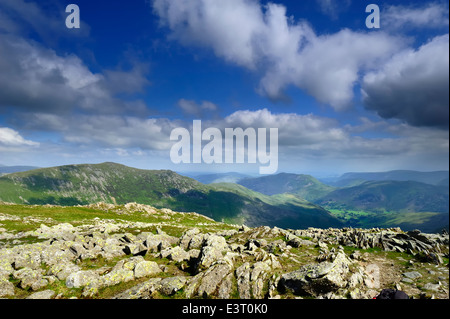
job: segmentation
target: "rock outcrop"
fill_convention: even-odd
[[[115,293],[107,298],[130,299],[157,298],[176,295],[180,298],[239,298],[243,299],[258,298],[372,298],[380,289],[388,287],[402,288],[414,297],[432,296],[436,298],[448,298],[448,264],[449,234],[425,234],[418,231],[405,232],[400,229],[319,229],[289,230],[277,228],[233,226],[212,222],[191,227],[180,226],[179,219],[175,220],[173,212],[167,211],[161,221],[151,223],[95,219],[77,226],[67,223],[52,225],[43,223],[34,230],[17,234],[3,229],[0,236],[7,241],[0,250],[0,297],[14,298],[18,295],[33,299],[64,298],[76,296],[80,298],[102,298],[106,288],[115,286]],[[137,207],[148,215],[154,211],[148,207]],[[32,238],[30,243],[17,242],[23,238]],[[3,215],[3,219],[16,217]],[[137,209],[132,204],[128,209]]]

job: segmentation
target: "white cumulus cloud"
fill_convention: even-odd
[[[170,30],[170,38],[188,46],[204,47],[212,50],[216,56],[226,61],[246,68],[262,74],[258,89],[260,93],[274,99],[285,99],[283,92],[290,84],[305,90],[320,101],[338,109],[344,108],[351,103],[353,96],[353,87],[358,80],[360,72],[391,55],[403,46],[403,41],[381,32],[372,33],[343,30],[334,34],[317,35],[306,21],[297,21],[286,15],[286,6],[272,3],[262,6],[258,1],[252,0],[207,1],[202,0],[153,0],[153,10],[160,18],[160,23]]]
[[[4,127],[0,127],[0,144],[4,146],[38,146],[41,144],[40,143],[29,140],[26,139],[21,136],[20,133],[10,128]]]
[[[411,49],[403,51],[393,57],[381,70],[368,73],[364,78],[362,86],[363,99],[367,108],[376,111],[382,118],[397,118],[403,120],[412,125],[439,127],[449,129],[449,34],[442,36],[436,37],[416,50]]]
[[[449,13],[448,3],[442,2],[433,2],[429,3],[426,3],[419,6],[414,6],[392,5],[387,7],[382,13],[382,19],[383,27],[387,27],[395,29],[427,28],[425,29],[433,28],[448,27],[449,23],[448,17]]]

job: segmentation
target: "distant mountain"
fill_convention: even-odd
[[[309,201],[313,201],[329,193],[336,189],[333,187],[325,184],[310,175],[281,173],[276,175],[272,175],[254,178],[249,178],[243,179],[238,182],[241,185],[258,192],[268,195],[272,195],[286,193],[292,194]]]
[[[337,189],[318,199],[315,203],[328,207],[350,209],[354,210],[375,211],[379,210],[388,211],[397,211],[401,212],[405,211],[424,212],[449,212],[449,190],[445,187],[410,181],[374,181],[368,182],[352,187]]]
[[[251,176],[243,174],[234,172],[229,172],[231,173],[226,173],[206,174],[202,174],[186,175],[200,182],[205,184],[220,183],[237,183],[241,180],[245,178],[249,178]]]
[[[39,167],[31,166],[8,166],[0,165],[0,176],[6,174],[20,172],[36,169]]]
[[[330,211],[348,225],[355,227],[369,228],[374,227],[400,227],[406,230],[418,229],[428,232],[436,232],[449,227],[449,191],[447,186],[437,186],[418,182],[406,181],[373,181],[350,187],[337,189],[314,202]]]
[[[324,209],[308,202],[300,200],[292,196],[283,196],[273,197],[260,194],[235,184],[217,184],[205,185],[193,179],[168,170],[141,170],[114,163],[72,165],[39,169],[31,171],[11,174],[0,177],[0,200],[7,202],[33,204],[56,204],[69,206],[100,202],[123,204],[133,202],[152,205],[161,208],[169,208],[177,211],[196,212],[211,217],[216,220],[237,223],[245,223],[250,226],[268,225],[288,228],[321,227],[329,227],[343,225],[340,221]]]
[[[334,186],[341,187],[355,186],[363,183],[367,181],[414,181],[434,185],[448,185],[449,173],[448,171],[443,171],[423,172],[408,170],[394,170],[396,171],[380,172],[354,173],[346,173],[330,184]]]

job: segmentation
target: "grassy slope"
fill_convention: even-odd
[[[383,181],[369,182],[353,187],[339,189],[321,198],[317,202],[327,208],[335,216],[346,222],[348,225],[360,227],[390,227],[397,226],[407,230],[417,228],[427,232],[434,232],[444,228],[448,228],[448,188],[430,185],[417,182]]]
[[[132,201],[148,204],[158,202],[165,203],[163,195],[178,191],[185,191],[196,188],[201,188],[202,184],[192,179],[181,176],[173,172],[164,170],[158,171],[136,169],[113,163],[105,163],[92,165],[88,164],[80,165],[73,165],[41,169],[12,174],[0,178],[1,200],[15,202],[20,201],[19,194],[24,194],[30,204],[40,204],[44,203],[60,204],[60,198],[71,199],[79,204],[100,201],[111,203],[116,202],[122,204]],[[54,197],[53,203],[50,197]]]
[[[297,227],[297,225],[301,227],[320,227],[325,224],[336,227],[342,226],[342,222],[335,218],[327,211],[321,207],[313,204],[292,194],[280,194],[269,196],[256,192],[237,184],[229,183],[211,184],[217,191],[222,191],[231,192],[237,194],[243,194],[247,198],[252,199],[252,202],[260,205],[263,215],[267,211],[268,218],[276,219],[278,216],[283,221],[277,221],[276,225],[280,227],[289,228]],[[270,211],[271,207],[278,207],[277,215]],[[274,223],[269,223],[269,225],[274,225]]]
[[[411,229],[418,228],[424,231],[434,232],[443,228],[448,228],[448,187],[440,187],[417,182],[401,181],[383,181],[369,182],[362,180],[351,187],[341,188],[336,188],[328,186],[307,175],[285,174],[256,178],[246,179],[241,182],[246,187],[268,194],[277,194],[284,191],[289,192],[294,196],[307,199],[326,208],[346,225],[368,228],[375,227],[388,227],[399,226],[405,229]],[[279,195],[284,202],[288,194],[271,195],[272,202]]]
[[[43,169],[11,174],[0,178],[0,200],[17,203],[73,205],[103,201],[109,203],[123,204],[133,202],[152,205],[159,208],[166,207],[179,211],[197,212],[221,221],[241,224],[278,226],[286,228],[323,227],[348,225],[366,227],[384,227],[399,226],[406,229],[418,228],[422,230],[431,232],[443,227],[448,227],[448,188],[412,182],[370,182],[354,187],[334,190],[316,202],[333,212],[333,217],[324,209],[298,197],[298,194],[279,194],[270,196],[262,194],[239,185],[227,183],[205,185],[192,179],[166,170],[156,171],[136,169],[113,163],[104,163],[93,165],[74,165]],[[315,186],[309,190],[327,191],[307,178],[302,180],[303,185]]]
[[[449,171],[445,171],[423,172],[407,170],[397,170],[393,171],[372,173],[368,172],[360,173],[347,173],[341,176],[336,182],[335,186],[346,186],[344,187],[352,186],[356,186],[357,184],[361,184],[367,181],[413,181],[435,185],[445,184],[445,180],[448,180]]]
[[[16,216],[22,218],[17,220],[10,219],[2,220],[1,225],[9,231],[20,232],[33,231],[39,228],[42,223],[48,226],[64,223],[69,223],[75,226],[92,224],[94,219],[111,220],[125,222],[166,223],[160,227],[170,235],[179,236],[185,228],[195,227],[209,231],[213,231],[233,229],[233,226],[213,221],[208,218],[198,214],[190,214],[174,212],[171,216],[171,222],[167,223],[167,216],[166,212],[156,209],[153,214],[148,214],[144,212],[123,213],[126,209],[121,205],[115,206],[113,210],[100,208],[80,207],[71,207],[30,205],[4,204],[0,203],[0,214],[4,214],[7,216]],[[155,231],[157,226],[154,226],[150,231]],[[140,231],[146,231],[144,228]]]
[[[171,171],[164,170],[158,171],[136,169],[113,163],[73,165],[42,169],[8,175],[0,178],[0,200],[16,203],[72,205],[92,203],[101,201],[109,203],[124,204],[130,202],[135,202],[152,205],[159,208],[167,207],[177,211],[192,212],[197,212],[218,220],[255,225],[262,225],[290,227],[300,227],[313,226],[320,227],[339,226],[340,222],[323,209],[303,201],[287,196],[270,197],[248,190],[241,186],[231,187],[224,184],[205,185],[190,178],[179,175]]]
[[[267,176],[255,178],[249,178],[239,181],[239,184],[253,190],[267,195],[271,195],[287,193],[293,194],[300,198],[312,201],[329,193],[336,188],[325,184],[309,175],[281,173],[276,175]]]
[[[386,211],[409,212],[448,212],[449,206],[448,196],[449,196],[448,188],[444,187],[409,181],[405,182],[397,181],[378,181],[374,182],[367,182],[357,186],[346,188],[341,188],[330,193],[317,200],[318,204],[338,209],[360,210],[367,211]]]

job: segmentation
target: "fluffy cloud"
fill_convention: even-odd
[[[166,150],[170,148],[171,142],[169,138],[171,130],[176,127],[183,125],[180,121],[161,118],[142,118],[135,116],[100,114],[79,114],[76,116],[68,116],[53,114],[37,113],[23,115],[27,123],[25,127],[29,130],[47,131],[58,133],[62,141],[70,145],[77,145],[82,147],[95,148],[113,148],[122,149],[133,148],[147,150]]]
[[[105,78],[104,82],[107,89],[115,94],[120,93],[130,93],[130,94],[138,92],[139,93],[143,92],[145,88],[151,84],[147,77],[148,69],[148,65],[140,63],[136,63],[130,71],[116,70],[106,70],[102,72]]]
[[[57,43],[61,38],[78,40],[89,35],[89,26],[82,21],[82,27],[78,29],[69,29],[60,24],[65,21],[66,15],[63,4],[51,0],[38,3],[21,0],[5,0],[0,2],[0,111],[7,111],[55,114],[71,114],[75,112],[111,114],[123,111],[142,113],[143,108],[141,102],[137,100],[123,100],[115,97],[119,94],[142,92],[145,87],[150,84],[146,77],[148,70],[147,65],[135,62],[130,70],[103,70],[98,73],[93,73],[77,55],[58,53],[48,47],[58,47]]]
[[[237,111],[222,119],[202,120],[202,128],[215,127],[221,130],[224,136],[224,128],[279,128],[279,142],[281,157],[290,158],[305,157],[319,161],[335,158],[351,160],[357,158],[371,160],[375,158],[417,155],[422,153],[431,154],[445,154],[448,137],[445,132],[422,128],[415,128],[405,124],[391,125],[384,121],[374,122],[362,117],[360,124],[343,126],[335,119],[311,114],[283,113],[273,113],[267,109]],[[120,150],[121,155],[132,151],[168,151],[174,143],[169,139],[172,129],[179,127],[191,128],[193,122],[155,118],[143,119],[136,117],[113,115],[86,115],[70,118],[58,115],[34,114],[25,118],[28,123],[28,130],[43,127],[61,134],[61,139],[70,145],[78,145],[84,148]],[[374,138],[363,137],[369,132],[376,132]],[[377,137],[382,132],[389,137]]]
[[[417,50],[406,50],[393,57],[381,70],[367,74],[363,79],[362,91],[366,107],[377,112],[380,116],[387,119],[394,118],[401,119],[412,125],[439,127],[448,129],[449,125],[449,34],[435,38],[423,45]]]
[[[279,127],[279,149],[280,167],[289,167],[294,170],[316,170],[320,172],[342,170],[340,172],[360,170],[367,171],[368,169],[379,170],[397,169],[401,167],[405,169],[416,169],[424,167],[424,163],[444,168],[448,165],[448,132],[431,128],[417,127],[406,124],[394,124],[383,121],[373,121],[366,118],[361,118],[359,123],[352,125],[342,125],[334,119],[310,114],[304,115],[293,113],[284,113],[276,114],[264,109],[255,111],[239,111],[226,117],[223,122],[217,124],[226,127]]]
[[[161,24],[171,30],[170,37],[185,45],[190,45],[211,48],[217,56],[231,63],[263,73],[258,91],[273,99],[283,99],[283,90],[291,84],[305,90],[322,102],[339,109],[348,106],[353,97],[353,87],[361,71],[395,52],[403,45],[403,41],[381,32],[367,33],[344,30],[334,34],[318,36],[306,22],[297,22],[286,15],[286,7],[272,3],[262,6],[255,0],[210,1],[196,0],[192,1],[180,0],[153,0],[154,11],[160,18]]]
[[[448,158],[448,135],[443,131],[426,128],[418,128],[405,124],[390,124],[385,121],[374,122],[366,118],[361,118],[359,124],[342,126],[336,119],[311,114],[283,113],[273,113],[266,109],[261,109],[255,111],[243,110],[233,113],[221,120],[202,121],[203,129],[210,127],[218,127],[223,133],[225,128],[279,128],[280,159],[291,160],[294,164],[296,159],[308,159],[313,166],[327,162],[331,163],[336,160],[348,161],[347,165],[355,164],[359,160],[364,161],[365,165],[372,166],[374,159],[381,160],[382,165],[399,165],[411,156],[415,158],[428,155],[433,158]]]
[[[320,102],[331,105],[338,111],[348,107],[354,96],[353,90],[355,85],[359,80],[359,74],[364,69],[372,67],[396,50],[399,46],[383,33],[358,33],[345,29],[335,34],[312,38],[295,60],[281,68],[271,68],[260,82],[265,91],[274,93],[278,92],[286,85],[293,84],[305,90]]]
[[[442,3],[436,2],[432,3],[427,3],[421,6],[388,6],[382,13],[382,20],[383,28],[386,27],[395,29],[428,28],[436,28],[447,27],[448,29],[449,21],[448,17],[449,11],[448,4],[441,2]]]
[[[44,43],[52,45],[56,44],[60,39],[74,38],[78,40],[85,38],[90,35],[90,27],[81,19],[81,28],[77,29],[69,29],[62,26],[60,21],[65,21],[66,16],[64,3],[58,1],[48,0],[41,0],[38,4],[34,2],[23,0],[2,0],[0,3],[0,33],[13,34],[24,37],[32,36],[34,37],[37,35]]]
[[[411,126],[407,124],[389,124],[385,121],[372,121],[363,117],[358,125],[342,125],[336,119],[309,114],[285,113],[274,113],[266,109],[252,110],[240,110],[220,119],[202,120],[202,128],[215,127],[221,130],[224,138],[225,128],[279,128],[279,148],[280,170],[306,167],[323,171],[362,169],[395,169],[399,167],[420,167],[424,162],[434,164],[441,168],[447,162],[441,162],[448,157],[448,135],[445,131]],[[118,156],[123,160],[138,161],[141,166],[150,158],[166,168],[170,166],[169,150],[174,143],[169,137],[172,130],[179,127],[191,129],[192,122],[157,118],[142,119],[137,117],[114,115],[85,115],[72,118],[55,114],[43,114],[28,114],[24,119],[28,123],[27,129],[43,127],[60,134],[62,143],[45,144],[42,148],[46,153],[61,154],[70,162],[76,158],[82,162],[95,157],[102,161]],[[16,136],[16,144],[21,141],[16,133],[2,139],[15,140],[11,137]],[[34,142],[23,139],[25,144],[32,145]],[[34,151],[35,157],[43,157],[41,153]],[[173,167],[178,170],[190,167]],[[0,141],[3,134],[0,129]]]
[[[24,139],[18,132],[12,129],[5,127],[0,127],[0,145],[6,146],[10,146],[14,147],[19,146],[38,146],[41,145],[37,142],[36,142],[29,140]]]
[[[305,148],[310,147],[314,148],[323,143],[344,141],[346,133],[338,126],[338,122],[333,119],[315,116],[311,114],[303,115],[291,113],[272,114],[267,108],[262,110],[250,111],[246,110],[238,111],[228,116],[222,121],[215,124],[219,127],[240,127],[245,128],[249,127],[258,128],[279,128],[279,142],[280,146]]]
[[[218,106],[215,104],[209,101],[203,101],[199,104],[192,100],[180,99],[178,103],[179,108],[186,114],[195,116],[199,118],[205,118],[207,114],[212,114],[214,115],[218,110]]]
[[[13,108],[17,111],[28,112],[37,112],[53,114],[69,114],[75,111],[94,113],[113,114],[122,112],[135,113],[143,113],[146,109],[139,100],[125,100],[114,97],[120,93],[134,93],[142,91],[149,83],[145,76],[147,71],[145,65],[136,65],[130,71],[114,70],[106,70],[102,73],[92,73],[86,65],[75,55],[61,56],[54,51],[32,42],[16,36],[2,35],[0,39],[0,110],[7,110]]]
[[[259,33],[264,27],[263,15],[260,9],[259,4],[254,1],[244,0],[214,1],[177,1],[156,0],[152,3],[155,11],[161,18],[161,23],[168,26],[172,31],[172,37],[187,45],[197,45],[211,47],[217,55],[229,61],[242,66],[251,67],[255,67],[255,57],[254,44],[255,32]]]
[[[344,11],[348,8],[351,3],[351,0],[317,0],[318,3],[322,12],[327,15],[331,17],[333,19],[337,19],[340,12]]]
[[[0,53],[2,58],[0,62],[0,109],[13,107],[25,110],[39,110],[59,113],[67,111],[78,101],[80,105],[87,105],[84,94],[90,91],[90,95],[101,94],[90,86],[100,80],[99,76],[91,73],[76,56],[60,57],[53,51],[39,47],[19,38],[7,36],[1,36],[0,41]]]

